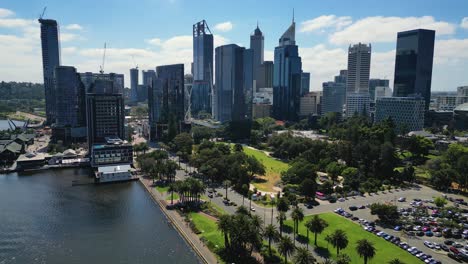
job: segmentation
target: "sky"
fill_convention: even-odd
[[[273,60],[273,53],[279,38],[292,22],[293,12],[296,25],[296,43],[299,47],[299,54],[302,58],[303,71],[311,73],[311,90],[322,90],[322,82],[331,81],[340,69],[346,69],[348,45],[360,42],[372,44],[371,78],[388,78],[393,83],[396,37],[399,31],[421,28],[436,30],[436,35],[432,85],[432,91],[454,91],[459,86],[468,85],[468,0],[398,0],[386,1],[364,0],[310,0],[298,1],[257,0],[233,0],[229,1],[213,0],[196,1],[190,0],[142,0],[136,1],[110,0],[98,1],[86,0],[74,1],[52,0],[0,0],[0,80],[42,82],[42,67],[38,18],[46,5],[45,18],[57,20],[60,26],[61,64],[75,66],[79,72],[98,72],[102,63],[103,45],[107,42],[105,72],[125,73],[125,83],[129,87],[129,69],[138,65],[141,70],[153,69],[159,65],[185,63],[185,72],[189,73],[192,60],[192,24],[205,19],[214,35],[215,47],[233,43],[249,48],[249,37],[258,23],[265,36],[265,60]]]

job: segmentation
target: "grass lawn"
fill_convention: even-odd
[[[415,169],[415,173],[416,177],[420,177],[422,178],[429,179],[430,177],[430,175],[428,171],[420,166],[416,166],[414,167]]]
[[[410,253],[379,237],[362,229],[359,225],[347,219],[333,213],[326,213],[318,215],[327,222],[329,226],[322,233],[318,235],[317,240],[319,250],[326,253],[328,246],[328,251],[334,260],[336,257],[336,249],[331,245],[327,245],[325,239],[326,235],[330,234],[337,229],[341,229],[345,231],[348,237],[349,242],[347,247],[339,253],[346,253],[351,259],[351,263],[363,263],[363,259],[359,257],[356,251],[356,244],[359,239],[367,239],[372,242],[376,250],[376,254],[373,259],[369,260],[367,264],[374,264],[387,263],[392,259],[397,258],[405,263],[420,263],[420,260],[410,254]],[[307,232],[304,223],[313,216],[305,216],[304,221],[299,224],[299,234],[306,237]],[[284,223],[292,230],[293,222],[292,220],[288,220]],[[309,236],[311,245],[314,245],[314,234],[310,232]]]
[[[165,193],[168,192],[169,187],[167,186],[157,186],[155,187],[157,191],[161,193]]]
[[[265,177],[261,177],[267,181],[263,182],[255,182],[253,183],[256,188],[260,190],[267,191],[274,191],[273,187],[279,180],[280,182],[281,172],[287,170],[289,166],[288,164],[279,160],[273,158],[267,155],[262,151],[254,149],[247,147],[242,148],[246,154],[254,156],[258,160],[265,166],[266,173]]]
[[[174,192],[173,195],[173,200],[176,201],[181,197],[178,196],[180,195]],[[171,200],[171,195],[170,193],[166,196],[166,200]]]
[[[218,231],[216,221],[209,217],[203,214],[197,213],[190,213],[190,217],[198,230],[201,232],[200,237],[202,237],[208,241],[207,245],[212,252],[216,252],[216,249],[224,247],[224,237],[222,233]]]

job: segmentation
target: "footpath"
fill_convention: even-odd
[[[195,233],[191,229],[182,216],[181,216],[174,210],[170,210],[166,209],[166,200],[155,188],[151,187],[153,183],[151,179],[147,179],[142,177],[138,177],[140,182],[150,194],[153,199],[160,207],[162,211],[166,216],[173,226],[192,248],[201,260],[206,264],[212,264],[219,263],[216,257],[205,245]]]

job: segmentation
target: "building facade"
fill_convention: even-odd
[[[38,19],[41,26],[41,43],[42,51],[43,73],[45,95],[46,113],[46,121],[49,125],[55,122],[56,106],[54,83],[54,75],[55,67],[60,66],[60,53],[59,32],[59,28],[58,24],[56,20],[48,19]]]
[[[85,73],[80,73],[81,80],[85,88],[86,93],[90,92],[91,86],[97,79],[113,81],[113,86],[119,94],[120,93],[124,93],[124,74],[110,73],[101,73],[83,72]]]
[[[392,95],[392,90],[387,86],[376,86],[374,89],[374,98],[373,102],[375,102],[378,98],[385,97],[391,97]],[[371,100],[372,102],[372,98],[371,96]]]
[[[148,93],[154,79],[155,81],[156,77],[156,73],[155,70],[143,70],[142,73],[143,81],[142,88],[138,90],[138,100],[139,102],[143,102],[148,100]]]
[[[130,71],[130,81],[131,97],[131,101],[135,102],[138,101],[138,96],[139,72],[138,68],[131,68]]]
[[[376,99],[375,95],[376,87],[388,87],[389,89],[389,80],[387,79],[370,79],[369,82],[369,92],[371,101],[375,101]]]
[[[289,28],[284,33],[279,40],[279,46],[275,47],[274,56],[273,89],[273,117],[278,120],[296,121],[299,119],[300,105],[301,82],[302,64],[301,58],[298,53],[298,47],[295,43],[295,22],[293,21]]]
[[[352,93],[347,93],[346,102],[346,117],[351,117],[355,115],[359,115],[368,116],[370,113],[370,97],[368,92],[362,92],[360,93],[354,92]]]
[[[264,36],[262,32],[259,28],[257,23],[257,26],[253,33],[250,36],[250,48],[253,52],[253,61],[254,77],[256,89],[258,85],[260,78],[262,78],[260,71],[260,68],[264,61]]]
[[[300,102],[300,117],[306,117],[312,115],[316,115],[317,113],[317,106],[319,103],[320,97],[318,97],[316,93],[309,93],[302,96],[301,95]]]
[[[250,49],[246,49],[233,44],[217,47],[215,51],[216,71],[215,79],[216,83],[214,93],[213,118],[221,122],[237,121],[252,120],[253,85],[254,80],[253,73],[253,51]]]
[[[388,118],[392,119],[396,127],[396,130],[402,133],[406,133],[412,131],[418,131],[422,130],[424,126],[425,110],[425,102],[422,98],[404,97],[385,97],[377,99],[376,105],[375,122],[380,122]]]
[[[346,98],[346,88],[347,70],[341,70],[339,75],[335,77],[333,82],[326,82],[322,84],[323,90],[323,94],[321,106],[321,116],[331,112],[338,113],[342,115],[345,102]]]
[[[349,47],[348,52],[348,66],[346,90],[346,116],[350,117],[356,114],[369,114],[370,107],[369,82],[371,58],[371,45],[359,43]]]
[[[256,85],[257,91],[262,88],[272,88],[273,86],[273,77],[274,63],[271,61],[264,61],[260,66],[258,79],[256,81]]]
[[[430,102],[432,73],[434,49],[435,31],[433,30],[418,29],[398,33],[397,38],[394,81],[393,97],[422,97],[425,101],[425,109],[428,110]]]
[[[309,93],[310,91],[310,73],[306,72],[302,72],[301,75],[301,96],[303,96]]]

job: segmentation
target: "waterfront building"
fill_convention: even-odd
[[[54,76],[54,80],[56,103],[56,110],[55,121],[52,127],[52,131],[53,141],[61,140],[66,145],[78,141],[84,141],[86,138],[86,112],[85,89],[80,77],[75,68],[71,66],[59,66],[55,68]]]
[[[418,131],[422,130],[424,125],[425,111],[425,103],[424,99],[420,98],[408,97],[383,97],[377,99],[376,104],[375,122],[377,123],[382,121],[388,118],[391,118],[396,126],[396,130],[402,133],[406,133],[410,131]]]
[[[310,91],[310,73],[306,72],[302,72],[301,75],[301,96],[303,96],[309,93]]]
[[[213,36],[206,21],[203,20],[193,25],[193,62],[192,66],[193,82],[191,93],[191,112],[195,115],[202,111],[207,113],[211,112],[211,95],[213,83],[213,49],[214,47]]]
[[[387,79],[375,79],[375,78],[369,80],[369,92],[371,101],[374,102],[376,99],[375,95],[376,87],[388,87],[389,89],[389,80]]]
[[[60,66],[60,53],[59,32],[59,28],[58,24],[56,20],[48,19],[43,19],[41,18],[38,20],[41,26],[40,32],[41,38],[43,73],[45,97],[46,113],[46,121],[48,125],[52,124],[55,120],[56,107],[55,105],[56,101],[55,97],[54,80],[54,73],[55,67]]]
[[[339,75],[335,77],[333,82],[326,82],[322,84],[323,90],[323,95],[321,105],[321,116],[331,112],[337,113],[341,116],[343,112],[343,108],[345,103],[346,97],[346,88],[347,70],[341,70]]]
[[[184,64],[174,64],[172,65],[156,66],[156,77],[150,90],[148,99],[150,132],[150,140],[160,139],[165,135],[171,138],[175,136],[176,133],[180,132],[185,115],[185,109],[184,102],[185,98],[184,91]]]
[[[114,87],[118,93],[124,93],[124,74],[110,73],[98,73],[87,72],[83,73],[80,73],[81,80],[85,88],[86,93],[87,93],[91,90],[91,85],[98,79],[105,80],[109,80],[113,82]]]
[[[370,106],[369,83],[371,56],[371,45],[359,43],[349,47],[348,52],[348,67],[347,72],[346,95],[346,116],[350,117],[356,114],[369,114]]]
[[[278,120],[291,121],[298,121],[299,117],[300,98],[301,88],[301,83],[302,63],[298,53],[298,47],[295,42],[295,23],[293,18],[292,23],[279,39],[279,45],[275,47],[274,56],[273,90],[273,117]]]
[[[220,46],[216,48],[215,53],[216,67],[215,76],[216,84],[213,96],[215,104],[213,106],[213,118],[218,121],[223,122],[252,120],[253,82],[253,51],[234,44]]]
[[[398,32],[397,36],[396,55],[395,63],[394,84],[393,96],[398,97],[420,97],[424,98],[426,111],[428,110],[430,102],[434,48],[435,30],[417,29],[403,32]]]
[[[250,36],[250,48],[253,52],[253,66],[255,85],[257,89],[260,78],[262,78],[260,70],[262,63],[263,65],[264,59],[264,36],[262,32],[259,28],[258,23],[257,26],[253,33]]]
[[[139,80],[138,82],[139,72],[138,68],[131,68],[130,71],[130,81],[131,97],[131,101],[136,102],[138,101],[138,88]]]

